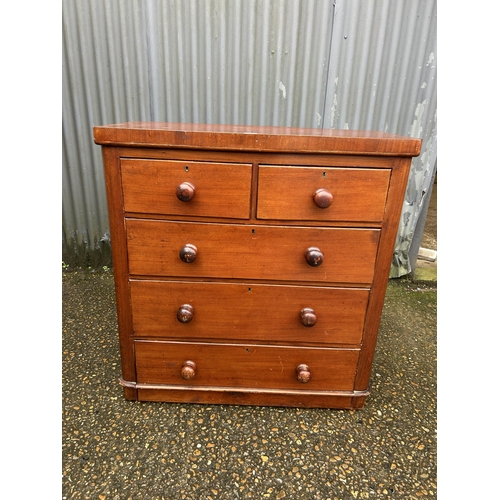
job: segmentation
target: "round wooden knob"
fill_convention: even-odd
[[[309,247],[306,251],[305,255],[307,262],[310,266],[316,267],[322,264],[323,262],[324,256],[320,249],[316,247]]]
[[[184,323],[188,323],[193,319],[194,309],[190,304],[185,304],[180,306],[177,312],[177,318],[179,322]]]
[[[195,245],[191,244],[187,244],[179,251],[179,256],[182,261],[186,263],[190,263],[195,261],[197,254],[197,248]]]
[[[304,326],[308,327],[312,327],[316,324],[317,318],[314,310],[310,308],[305,308],[300,311],[300,316],[301,322]]]
[[[298,381],[302,383],[307,383],[309,382],[311,378],[311,374],[308,365],[304,364],[299,364],[296,368],[296,376]]]
[[[196,373],[196,363],[192,361],[188,360],[184,362],[184,363],[181,370],[181,377],[185,380],[191,380],[195,377]]]
[[[177,187],[176,191],[176,195],[179,200],[184,202],[188,202],[189,201],[194,197],[195,193],[195,187],[192,183],[188,182],[183,182]]]
[[[316,191],[313,195],[313,200],[317,207],[322,208],[327,208],[332,204],[333,200],[333,195],[327,190],[323,188],[321,188]]]

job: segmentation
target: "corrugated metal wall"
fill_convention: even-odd
[[[323,127],[380,130],[424,138],[422,155],[414,162],[394,262],[393,275],[406,274],[410,269],[408,251],[436,163],[436,0],[384,0],[318,0],[309,2],[291,0],[63,0],[63,260],[73,265],[110,265],[107,213],[100,148],[92,143],[93,125],[141,120]]]
[[[434,0],[409,1],[395,0],[348,0],[337,1],[326,100],[326,114],[325,127],[377,130],[423,138],[421,155],[413,161],[396,246],[391,273],[392,277],[401,276],[410,272],[415,263],[417,252],[411,258],[410,249],[417,225],[425,223],[426,197],[430,195],[436,165],[437,117],[436,62],[437,6]]]

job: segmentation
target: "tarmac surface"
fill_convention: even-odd
[[[418,283],[402,279],[389,282],[372,374],[371,393],[363,409],[355,411],[239,406],[199,405],[133,402],[124,399],[118,380],[120,369],[113,280],[112,272],[63,272],[62,499],[227,499],[250,498],[336,499],[367,498],[413,499],[434,498],[436,493],[436,288],[432,282]]]
[[[62,272],[63,313],[62,368],[62,499],[135,500],[202,500],[255,498],[320,500],[369,499],[431,499],[437,497],[437,386],[436,340],[437,290],[437,262],[420,262],[413,276],[389,281],[372,372],[371,393],[363,409],[354,411],[341,410],[132,402],[125,400],[119,383],[120,363],[112,270]],[[427,243],[432,246],[436,226],[431,207]]]

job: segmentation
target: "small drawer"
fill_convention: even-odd
[[[391,169],[353,168],[330,168],[259,165],[257,217],[261,219],[327,221],[362,222],[381,222],[383,219]]]
[[[146,341],[135,341],[135,354],[138,384],[155,384],[174,385],[288,389],[305,390],[353,390],[356,370],[359,353],[359,349],[340,349],[293,347],[257,345],[214,344],[202,343]]]
[[[134,335],[140,337],[151,337],[177,339],[208,339],[250,341],[277,341],[281,343],[336,344],[361,344],[362,336],[369,293],[369,289],[313,287],[277,285],[187,282],[171,281],[150,281],[130,280],[130,289]]]
[[[252,169],[251,164],[236,164],[186,161],[121,159],[121,172],[124,208],[125,212],[155,214],[216,217],[248,219],[250,215],[250,200]]]
[[[140,275],[181,277],[254,279],[368,284],[372,282],[380,232],[380,229],[367,229],[255,225],[217,224],[126,219],[127,241],[130,275]]]

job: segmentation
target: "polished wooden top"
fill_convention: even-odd
[[[150,122],[130,122],[93,127],[95,144],[107,146],[146,147],[168,147],[240,151],[283,152],[300,152],[404,156],[419,156],[421,146],[421,139],[395,135],[384,132],[330,129],[297,128],[266,126],[232,125]]]

